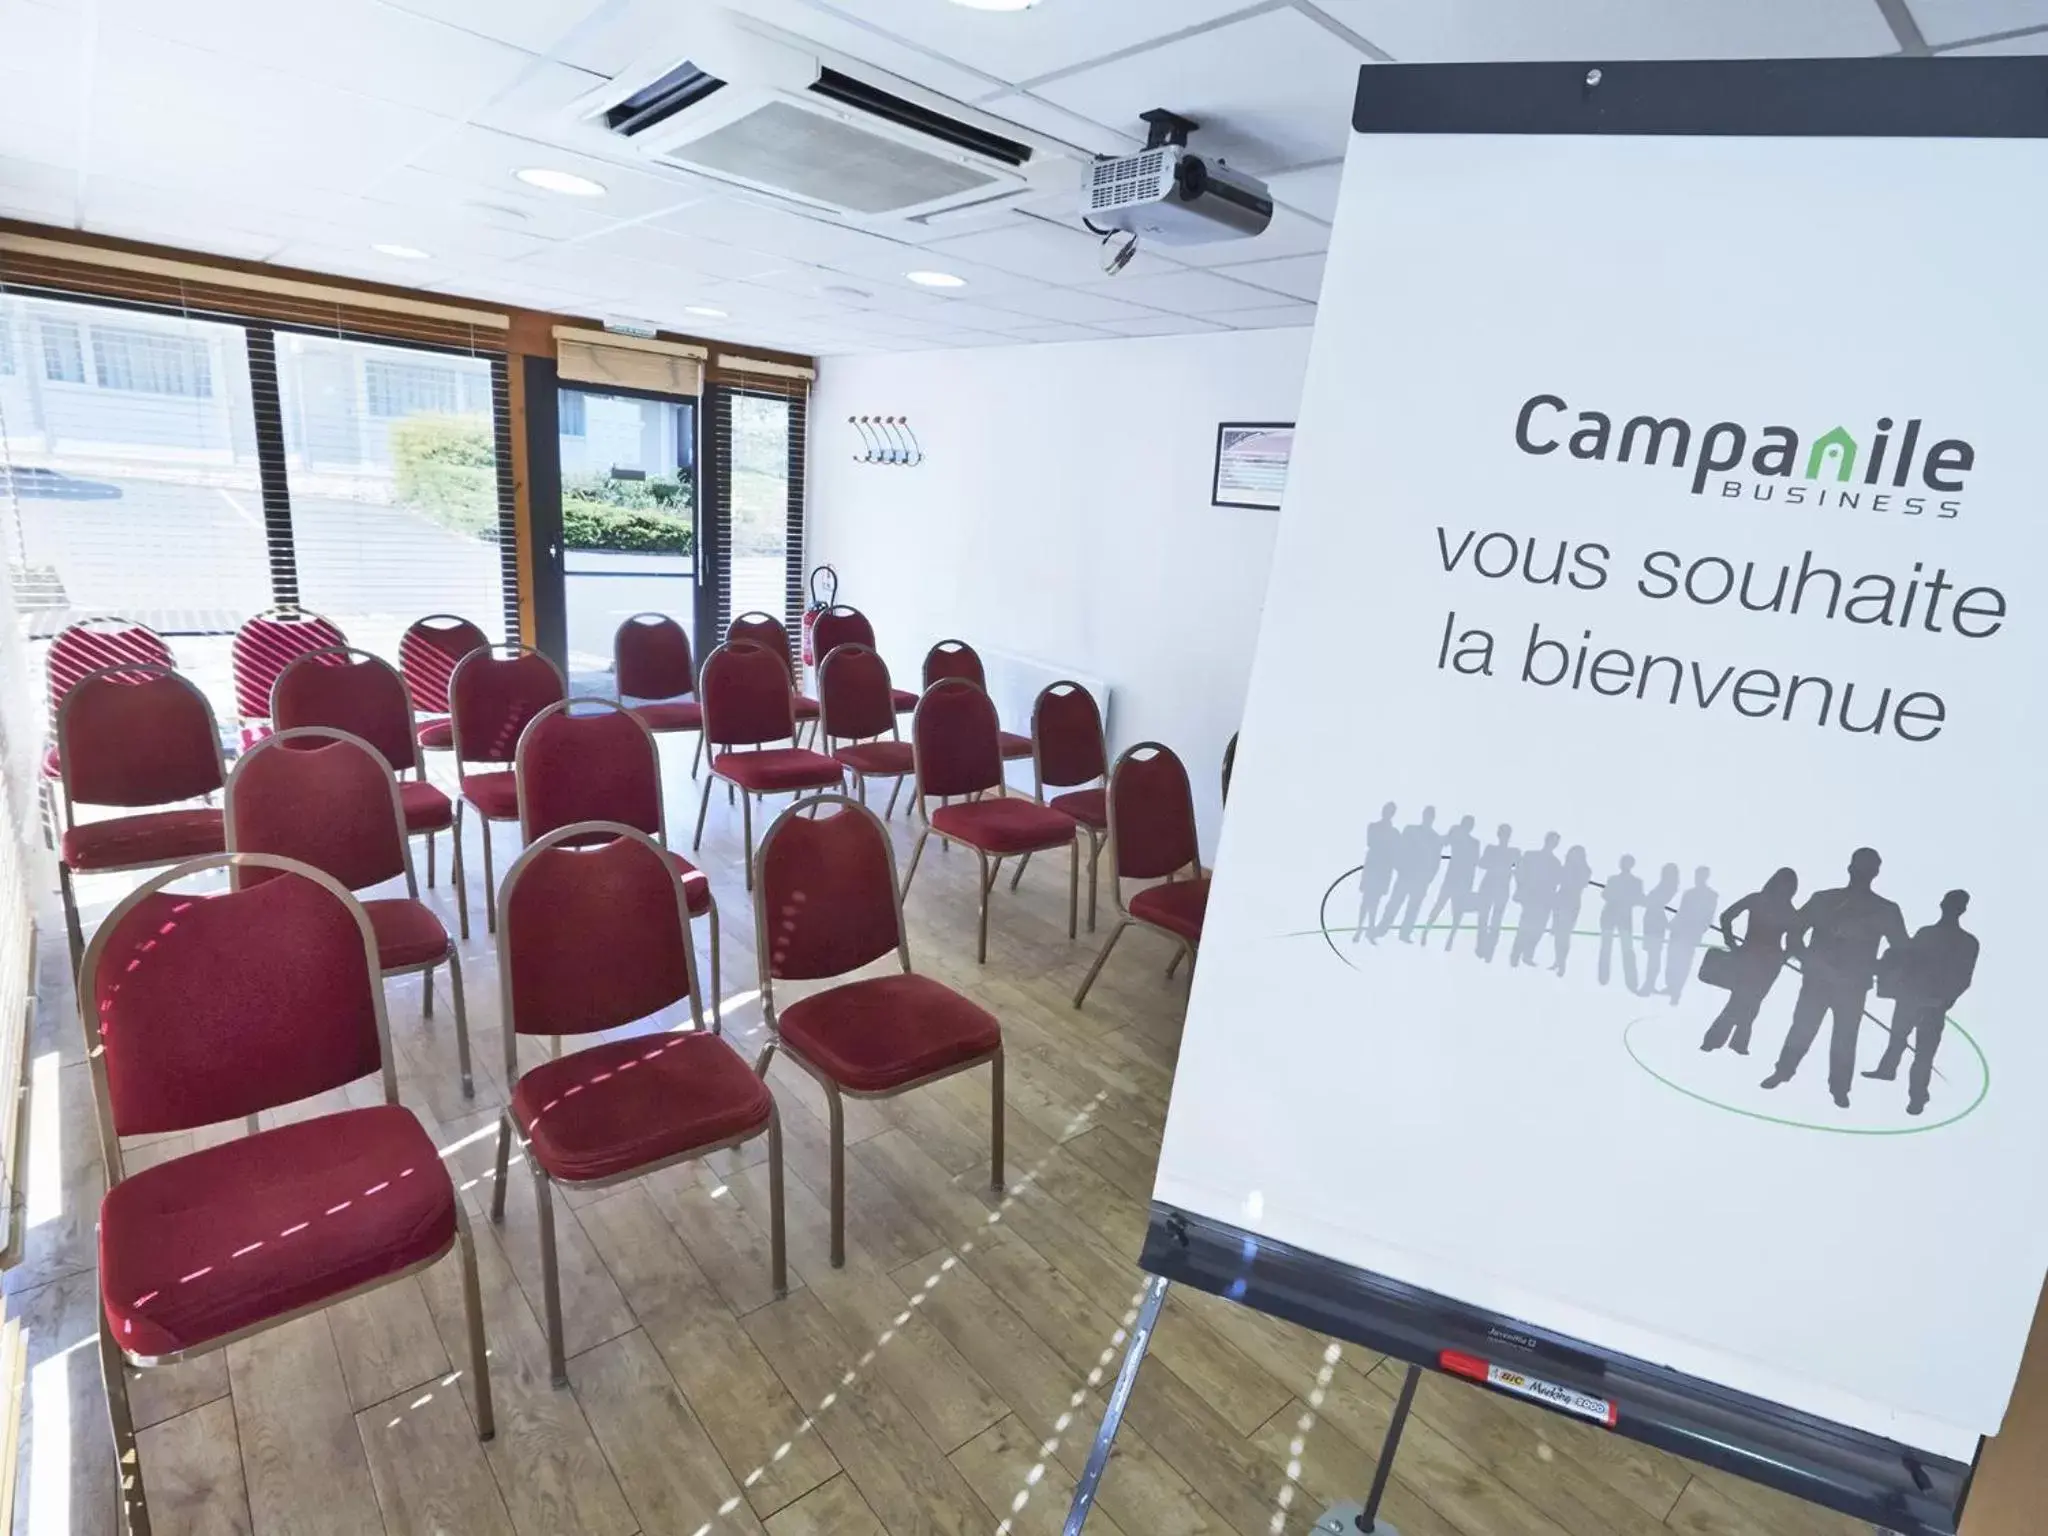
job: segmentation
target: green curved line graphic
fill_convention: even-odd
[[[1837,1135],[1890,1137],[1925,1134],[1957,1124],[1977,1110],[1988,1097],[1991,1081],[1988,1059],[1975,1037],[1950,1014],[1946,1019],[1947,1026],[1968,1043],[1980,1066],[1982,1085],[1976,1098],[1966,1107],[1947,1119],[1920,1125],[1894,1128],[1865,1128],[1837,1126],[1776,1116],[1735,1106],[1683,1086],[1651,1067],[1637,1052],[1630,1037],[1635,1026],[1655,1016],[1633,1019],[1622,1031],[1622,1045],[1638,1067],[1660,1084],[1686,1097],[1719,1110],[1764,1123]],[[1359,968],[1335,942],[1328,920],[1328,903],[1335,893],[1363,871],[1360,864],[1341,873],[1326,890],[1319,905],[1319,928],[1283,935],[1287,937],[1321,937],[1337,959],[1356,972]],[[1449,924],[1417,924],[1422,931],[1447,931]],[[1573,930],[1573,937],[1598,938],[1598,930]],[[1503,925],[1501,932],[1515,932],[1513,925]]]

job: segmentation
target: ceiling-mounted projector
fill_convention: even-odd
[[[1163,108],[1141,115],[1149,127],[1147,149],[1130,155],[1096,159],[1090,169],[1083,217],[1090,223],[1171,245],[1189,245],[1255,237],[1270,225],[1274,207],[1266,184],[1219,161],[1195,154],[1188,146],[1188,137],[1200,125]]]

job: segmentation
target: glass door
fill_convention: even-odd
[[[691,632],[693,653],[702,654],[696,631],[697,555],[696,400],[563,387],[558,397],[564,587],[568,670],[572,694],[614,695],[613,636],[623,620],[646,610],[668,614]]]

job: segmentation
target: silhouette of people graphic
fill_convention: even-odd
[[[1717,951],[1702,963],[1702,981],[1727,986],[1730,996],[1704,1036],[1700,1050],[1710,1052],[1728,1045],[1741,1056],[1749,1053],[1752,1026],[1787,957],[1789,935],[1798,918],[1796,871],[1780,867],[1758,891],[1741,897],[1720,914],[1719,925],[1728,959],[1716,962]],[[1707,975],[1709,962],[1725,968],[1725,979],[1714,981]],[[1739,916],[1748,920],[1739,940],[1733,926]]]
[[[1518,862],[1515,878],[1515,898],[1521,908],[1510,954],[1511,967],[1533,962],[1536,943],[1547,930],[1563,874],[1563,863],[1555,851],[1561,838],[1555,831],[1545,835],[1541,849],[1526,852]]]
[[[1553,973],[1561,977],[1565,974],[1572,936],[1580,917],[1585,892],[1593,877],[1585,847],[1574,844],[1565,855],[1550,922],[1554,950]]]
[[[1398,918],[1401,924],[1401,942],[1412,942],[1413,931],[1425,899],[1439,867],[1444,836],[1434,825],[1435,806],[1426,806],[1419,820],[1402,830],[1395,881],[1390,899],[1381,912],[1372,932],[1375,939],[1388,931]]]
[[[1642,933],[1645,963],[1642,984],[1637,990],[1645,997],[1658,993],[1666,939],[1671,917],[1669,905],[1678,895],[1680,872],[1677,864],[1667,863],[1662,869],[1657,883],[1645,894]]]
[[[1667,994],[1672,1005],[1676,1006],[1690,977],[1694,957],[1708,930],[1713,926],[1719,895],[1709,886],[1710,868],[1703,866],[1696,869],[1694,883],[1679,897],[1675,914],[1671,919],[1665,954],[1665,979],[1661,990]],[[1654,963],[1649,980],[1650,990],[1656,991]]]
[[[1364,935],[1377,917],[1380,905],[1391,887],[1399,860],[1400,830],[1395,824],[1396,804],[1388,801],[1383,807],[1380,817],[1368,826],[1366,851],[1360,877],[1360,904],[1357,924],[1351,940],[1355,943]]]
[[[1850,858],[1847,886],[1817,892],[1799,911],[1788,937],[1791,951],[1800,961],[1801,987],[1794,1006],[1792,1024],[1774,1069],[1761,1085],[1770,1090],[1791,1079],[1817,1035],[1824,1017],[1831,1020],[1829,1086],[1837,1107],[1848,1108],[1863,1010],[1878,966],[1881,946],[1901,946],[1908,941],[1899,906],[1872,889],[1882,861],[1873,849],[1859,847]]]
[[[1642,903],[1644,894],[1643,881],[1634,873],[1635,859],[1631,854],[1620,857],[1617,873],[1606,879],[1601,910],[1598,979],[1602,986],[1610,983],[1613,955],[1618,941],[1625,987],[1631,991],[1639,991],[1633,910]]]
[[[1496,841],[1485,848],[1480,855],[1475,953],[1479,958],[1490,962],[1494,954],[1513,884],[1513,875],[1520,858],[1520,852],[1512,846],[1512,827],[1504,823],[1498,827]]]
[[[1466,814],[1446,836],[1444,881],[1429,912],[1425,926],[1433,928],[1447,904],[1452,908],[1455,926],[1458,916],[1473,910],[1476,904],[1474,884],[1481,845],[1473,832],[1475,817]]]
[[[1879,964],[1878,991],[1895,999],[1889,1041],[1877,1068],[1863,1074],[1869,1078],[1892,1081],[1909,1042],[1915,1055],[1909,1074],[1908,1114],[1919,1116],[1927,1104],[1933,1064],[1945,1027],[1948,1011],[1972,983],[1979,950],[1978,939],[1959,925],[1970,899],[1968,891],[1952,890],[1942,898],[1940,921],[1917,930],[1901,950],[1894,950]]]

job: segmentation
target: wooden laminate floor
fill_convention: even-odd
[[[157,1532],[337,1533],[847,1536],[1058,1532],[1142,1281],[1134,1265],[1187,995],[1156,936],[1127,935],[1081,1014],[1068,1001],[1100,938],[1066,939],[1064,862],[1035,859],[1017,895],[998,887],[986,968],[973,964],[973,858],[932,846],[908,902],[914,960],[1000,1015],[1008,1044],[1009,1192],[988,1191],[986,1073],[967,1074],[891,1102],[848,1104],[848,1265],[827,1265],[825,1106],[808,1078],[779,1061],[770,1075],[786,1124],[791,1295],[776,1302],[768,1285],[764,1143],[557,1205],[571,1387],[548,1386],[532,1184],[515,1170],[504,1227],[488,1223],[490,1136],[503,1091],[495,958],[478,919],[466,958],[478,1096],[460,1098],[445,988],[428,1023],[412,977],[389,989],[402,1092],[443,1148],[475,1221],[496,1393],[497,1439],[475,1440],[456,1262],[194,1362],[133,1376],[142,1461]],[[1101,1536],[1303,1533],[1327,1502],[1362,1495],[1400,1381],[1378,1357],[1196,1294],[1171,1299],[1089,1528]],[[1863,1528],[1710,1471],[1433,1375],[1425,1380],[1386,1506],[1404,1536],[1845,1536]],[[115,1480],[94,1342],[93,1220],[102,1185],[85,1067],[52,907],[34,1052],[28,1255],[5,1285],[29,1358],[15,1531],[112,1533]],[[741,887],[737,812],[715,802],[703,856],[724,912],[726,1030],[749,1056],[760,1042],[750,902]],[[670,822],[686,836],[696,796],[672,766]],[[136,1165],[192,1147],[183,1135],[140,1148]],[[99,909],[125,888],[118,880],[84,894]],[[453,916],[443,841],[438,904]]]

